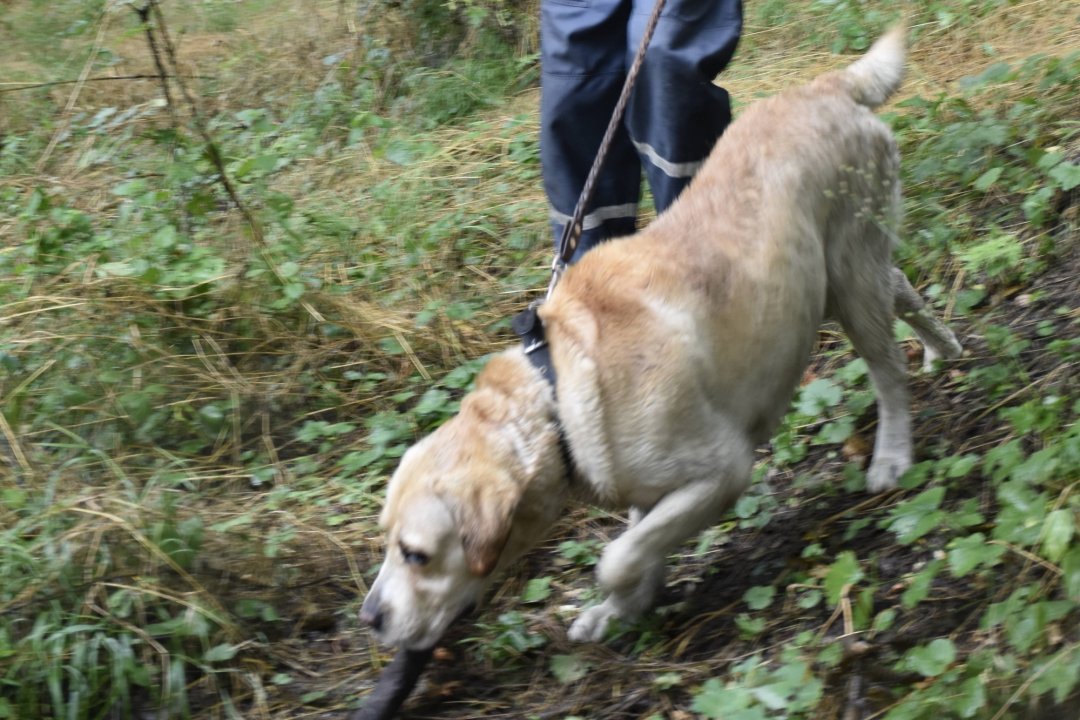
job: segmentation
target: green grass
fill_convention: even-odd
[[[507,320],[545,285],[550,249],[537,152],[535,10],[476,0],[449,8],[438,2],[374,3],[358,42],[349,26],[361,8],[338,3],[174,3],[162,9],[199,103],[199,121],[174,85],[175,122],[154,80],[106,81],[0,94],[0,717],[281,717],[340,711],[354,702],[385,660],[352,618],[379,550],[376,518],[385,479],[408,444],[451,415],[488,353],[511,342]],[[421,698],[434,715],[465,717],[489,712],[564,717],[648,717],[672,710],[722,718],[839,718],[857,697],[871,716],[891,718],[1068,716],[1080,677],[1080,438],[1076,395],[1080,61],[1076,42],[1049,5],[939,0],[913,4],[914,47],[908,94],[884,113],[903,146],[907,219],[898,261],[964,337],[969,354],[939,377],[913,379],[920,462],[895,495],[870,499],[859,490],[874,415],[864,367],[832,332],[825,332],[813,372],[756,472],[759,482],[726,518],[676,557],[669,603],[604,649],[567,646],[561,607],[588,601],[599,539],[615,531],[612,517],[581,510],[529,564],[534,581],[510,577]],[[92,76],[154,71],[135,13],[114,8],[103,31],[101,4],[17,2],[5,5],[0,18],[0,59],[8,83],[75,79],[100,39]],[[842,60],[825,51],[858,51],[888,20],[869,3],[807,2],[756,5],[729,83],[740,103]],[[227,195],[200,128],[210,135],[246,214]],[[1015,25],[1028,33],[1022,47],[1006,30]]]

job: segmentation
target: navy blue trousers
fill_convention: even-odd
[[[643,167],[659,213],[668,207],[688,183],[732,118],[728,93],[712,82],[733,56],[742,28],[742,0],[667,0],[639,75],[622,124],[616,135],[585,218],[582,237],[573,261],[599,242],[635,231]],[[653,0],[541,0],[542,95],[541,100],[541,161],[553,232],[557,242],[574,209],[653,8]]]

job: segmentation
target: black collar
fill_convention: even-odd
[[[530,304],[527,309],[514,316],[511,322],[512,329],[522,341],[525,355],[552,387],[553,398],[556,394],[557,380],[556,372],[551,359],[549,344],[545,335],[543,324],[538,315],[538,309],[542,301],[537,300]],[[572,454],[562,425],[557,416],[557,402],[556,405],[556,422],[560,448],[564,461],[568,478],[572,477],[574,467]]]

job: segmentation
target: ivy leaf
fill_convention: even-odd
[[[745,613],[740,613],[735,619],[736,626],[739,630],[742,637],[749,639],[757,636],[765,629],[766,621],[764,617],[753,618],[749,615]]]
[[[985,191],[996,182],[1002,173],[1003,168],[999,166],[990,169],[981,175],[974,183],[974,187],[980,191]]]
[[[830,380],[825,378],[818,378],[803,387],[800,391],[796,409],[800,414],[808,416],[816,416],[826,409],[839,404],[842,400],[842,391],[840,387]]]
[[[211,648],[204,653],[203,658],[207,663],[222,662],[227,661],[233,658],[237,653],[238,647],[230,644],[222,644]]]
[[[907,663],[910,668],[926,677],[933,677],[942,674],[956,658],[956,649],[953,643],[946,638],[937,638],[927,645],[915,648],[907,653],[906,658]]]
[[[199,409],[198,414],[200,421],[212,431],[216,431],[223,425],[225,418],[225,412],[217,405],[212,403],[203,406]]]
[[[1000,482],[1010,475],[1013,469],[1023,461],[1025,457],[1020,439],[1014,439],[1006,443],[996,446],[986,453],[984,461],[983,471],[995,482]]]
[[[527,584],[523,594],[522,601],[526,603],[542,602],[548,598],[551,594],[551,577],[541,577],[530,580]]]
[[[430,388],[423,394],[414,411],[419,415],[423,416],[441,412],[446,412],[450,401],[450,396],[449,392],[440,388]]]
[[[945,494],[945,489],[942,485],[928,489],[915,497],[900,504],[890,512],[891,520],[888,528],[898,535],[898,540],[904,544],[909,544],[928,533],[940,524],[945,517],[944,513],[938,510]]]
[[[819,443],[834,444],[839,444],[844,442],[854,433],[855,427],[855,423],[853,417],[847,416],[825,424],[816,436],[815,441]]]
[[[1066,553],[1061,564],[1061,568],[1063,572],[1063,585],[1066,597],[1071,601],[1080,603],[1080,547],[1074,547]]]
[[[979,458],[976,454],[971,453],[954,458],[947,471],[946,477],[953,479],[964,477],[969,474],[978,462]]]
[[[683,679],[681,674],[676,672],[661,673],[653,679],[653,684],[658,688],[662,690],[668,690],[672,688],[677,687],[682,684]]]
[[[1061,464],[1060,452],[1057,447],[1049,447],[1034,453],[1015,468],[1011,474],[1013,480],[1031,484],[1042,484],[1051,480],[1056,476]]]
[[[1080,654],[1070,653],[1070,648],[1066,648],[1048,659],[1033,664],[1031,677],[1035,679],[1031,685],[1032,697],[1037,697],[1051,691],[1054,693],[1054,701],[1059,704],[1063,704],[1080,681]]]
[[[1062,508],[1051,512],[1047,517],[1043,525],[1044,533],[1042,547],[1044,556],[1052,562],[1058,562],[1064,554],[1075,531],[1075,522],[1072,510]]]
[[[570,684],[578,681],[585,677],[593,665],[579,655],[555,655],[551,658],[549,667],[554,677],[562,684]]]
[[[385,159],[395,164],[402,166],[410,165],[414,160],[414,150],[404,141],[397,140],[389,142],[384,154]]]
[[[994,565],[1006,549],[1000,545],[990,544],[982,533],[976,533],[961,539],[953,540],[950,544],[950,551],[948,557],[949,566],[954,577],[962,577],[981,565]]]
[[[894,608],[887,608],[876,615],[873,621],[872,627],[872,631],[877,632],[882,632],[892,627],[898,614]]]
[[[839,554],[836,561],[831,565],[825,577],[824,587],[829,604],[834,606],[839,602],[844,587],[848,585],[854,585],[864,576],[863,572],[854,553],[850,551],[846,551]]]
[[[1005,618],[1005,627],[1007,639],[1013,647],[1022,652],[1026,652],[1042,638],[1049,624],[1064,617],[1073,607],[1072,603],[1064,601],[1044,601],[1025,606],[1016,613]]]
[[[751,708],[753,697],[747,689],[737,686],[726,687],[717,679],[713,678],[706,681],[702,687],[695,695],[691,709],[702,716],[715,720],[729,720],[734,717],[745,718],[752,718],[751,710],[760,710],[760,718],[765,719],[764,709],[758,708]]]
[[[752,610],[760,610],[769,607],[772,603],[776,591],[775,587],[769,586],[756,586],[747,590],[743,597],[748,606]]]
[[[252,157],[245,158],[237,164],[233,170],[234,176],[239,179],[243,178],[256,172],[265,174],[273,171],[278,166],[279,158],[275,155],[264,154]]]
[[[137,274],[138,270],[133,263],[125,261],[116,261],[114,262],[109,262],[98,265],[98,270],[106,275],[116,277],[129,277]]]
[[[973,243],[958,251],[957,255],[968,271],[974,273],[985,272],[992,277],[1000,276],[1018,265],[1023,257],[1024,250],[1022,242],[1015,236],[1005,233],[997,233],[979,242]]]
[[[449,388],[458,389],[467,388],[473,380],[481,367],[481,362],[474,360],[453,369],[443,378],[442,384]]]
[[[1013,73],[1010,65],[1006,62],[1001,61],[990,65],[978,75],[962,77],[959,81],[960,88],[966,91],[977,89],[984,86],[999,84],[1008,80]]]
[[[909,587],[901,596],[901,602],[902,606],[909,609],[916,605],[928,596],[934,579],[943,565],[942,561],[934,560],[914,576]]]
[[[285,298],[295,301],[299,299],[304,295],[306,288],[304,284],[300,282],[290,282],[283,286],[282,291]]]
[[[771,710],[782,710],[787,708],[789,702],[787,694],[782,684],[775,684],[757,687],[751,690],[756,700],[767,707]]]
[[[960,718],[971,718],[976,716],[979,710],[986,706],[987,699],[984,679],[977,677],[972,677],[963,683],[960,689],[960,694],[953,703],[953,707],[958,711]]]
[[[139,425],[146,421],[153,410],[153,400],[147,392],[139,390],[126,393],[119,396],[118,401],[121,408],[128,416],[132,423]]]
[[[1030,518],[1034,522],[1042,522],[1041,514],[1044,510],[1046,499],[1045,494],[1038,494],[1025,482],[1014,480],[999,485],[997,493],[998,499],[1003,505],[1010,506],[1023,515]]]
[[[778,667],[773,675],[777,681],[763,687],[770,688],[786,699],[786,708],[790,717],[794,717],[796,712],[817,709],[819,705],[824,687],[823,681],[814,675],[808,662],[796,660],[785,663]]]
[[[816,589],[811,589],[799,596],[796,602],[797,606],[803,609],[809,609],[817,606],[820,602],[822,598],[822,593]]]
[[[1048,172],[1049,176],[1054,179],[1063,191],[1068,191],[1080,185],[1080,164],[1078,164],[1066,161],[1061,163]]]

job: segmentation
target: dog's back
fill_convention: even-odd
[[[869,52],[846,69],[820,76],[811,82],[750,106],[728,129],[688,189],[668,211],[635,236],[600,246],[572,267],[543,311],[560,371],[560,412],[584,469],[602,495],[614,503],[648,505],[686,477],[685,466],[701,465],[719,442],[737,445],[738,452],[769,439],[806,365],[821,321],[833,304],[829,289],[833,277],[851,271],[833,265],[856,262],[862,254],[889,257],[892,232],[866,232],[866,226],[891,227],[895,221],[898,159],[891,133],[867,108],[882,103],[899,85],[903,66],[903,32],[897,29],[880,39]],[[855,257],[845,257],[853,241],[886,246],[858,248]],[[614,442],[615,437],[641,437],[641,443]],[[687,439],[700,438],[700,448]]]

